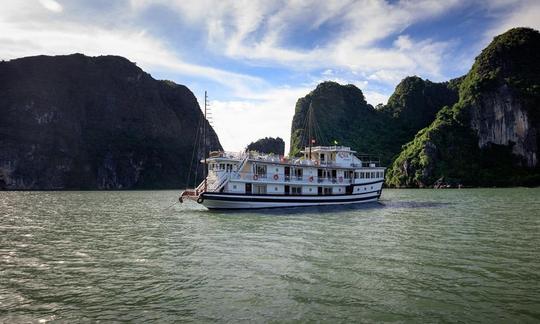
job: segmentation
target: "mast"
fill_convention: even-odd
[[[312,103],[310,103],[310,106],[308,110],[308,137],[309,155],[309,160],[313,159],[312,158],[312,141],[313,143],[312,134]]]
[[[203,125],[203,141],[204,167],[204,192],[208,191],[207,190],[207,138],[206,134],[207,122],[207,91],[205,91],[204,106],[204,120],[205,118]]]

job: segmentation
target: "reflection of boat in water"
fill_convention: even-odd
[[[208,168],[208,177],[195,189],[183,191],[181,198],[193,200],[210,209],[241,209],[309,206],[343,204],[352,204],[377,201],[381,194],[385,168],[379,166],[373,159],[356,157],[350,147],[338,146],[316,146],[302,151],[303,157],[291,160],[273,155],[264,155],[253,152],[237,154],[221,152],[212,152],[206,160]]]
[[[262,154],[255,152],[238,153],[210,152],[209,157],[204,157],[205,176],[203,181],[194,189],[185,190],[180,197],[181,202],[186,199],[195,201],[210,209],[243,209],[353,204],[377,201],[381,194],[385,168],[379,165],[379,160],[366,156],[355,156],[356,152],[345,146],[312,146],[315,141],[311,131],[314,120],[312,107],[309,108],[306,119],[309,145],[301,152],[301,157],[289,159],[271,154]],[[206,127],[202,131],[206,139]],[[205,94],[205,117],[207,107]],[[206,152],[206,142],[204,142],[204,152]]]

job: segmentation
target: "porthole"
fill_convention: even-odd
[[[309,188],[309,191],[312,192],[312,188]]]
[[[373,186],[371,186],[371,189],[373,189]]]
[[[279,169],[277,168],[274,170],[277,172],[279,172]]]
[[[233,185],[233,189],[237,189],[237,186],[235,185]]]
[[[278,187],[275,187],[275,191],[278,191]]]
[[[341,188],[339,188],[338,191],[341,192]]]

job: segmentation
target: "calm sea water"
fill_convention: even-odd
[[[177,198],[179,192],[167,191],[95,192],[0,192],[0,322],[160,321],[226,322],[257,321],[287,322],[302,321],[343,322],[540,322],[540,189],[509,189],[425,190],[385,190],[381,202],[360,207],[295,209],[240,213],[208,212],[193,204],[175,205],[167,209]]]

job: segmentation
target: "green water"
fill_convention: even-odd
[[[192,204],[168,206],[177,199],[178,193],[170,191],[101,192],[0,192],[0,322],[176,321],[218,322],[353,322],[540,322],[540,189],[509,189],[429,190],[385,190],[381,202],[358,207],[293,209],[237,213],[207,212]]]

